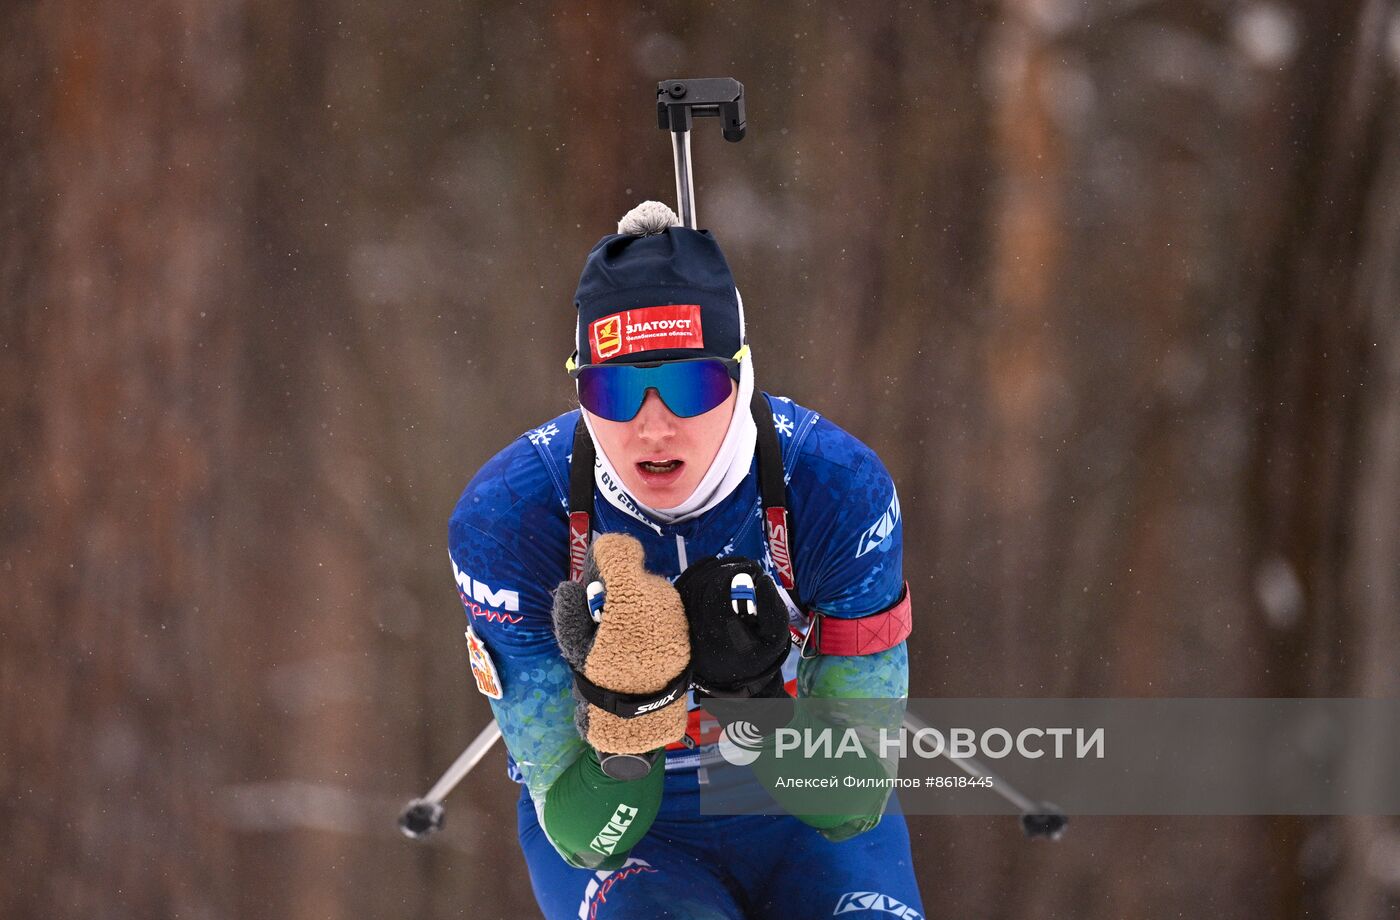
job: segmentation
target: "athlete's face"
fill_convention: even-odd
[[[589,418],[601,448],[616,469],[627,491],[641,502],[654,508],[669,508],[678,505],[691,495],[718,453],[733,414],[737,390],[732,381],[729,398],[715,408],[696,417],[680,418],[669,410],[654,389],[647,391],[642,407],[634,418],[625,422],[610,421],[590,413]]]

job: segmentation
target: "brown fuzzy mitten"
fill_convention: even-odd
[[[590,547],[581,584],[566,580],[556,589],[552,614],[555,633],[563,656],[575,672],[575,695],[579,702],[576,718],[580,735],[597,750],[606,753],[645,754],[683,737],[686,726],[686,694],[689,684],[689,627],[680,597],[667,579],[645,571],[643,546],[632,536],[617,533],[600,535]]]

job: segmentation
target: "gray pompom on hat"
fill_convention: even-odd
[[[679,218],[669,206],[659,201],[649,200],[641,203],[626,213],[618,223],[617,233],[646,237],[660,234],[670,227],[680,225]]]

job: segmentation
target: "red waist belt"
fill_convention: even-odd
[[[906,582],[898,600],[885,610],[857,618],[843,618],[815,613],[803,645],[803,656],[824,655],[856,656],[871,654],[889,649],[904,641],[912,632],[912,615],[909,588]]]

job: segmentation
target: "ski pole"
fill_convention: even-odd
[[[413,839],[422,839],[441,829],[446,819],[442,801],[480,761],[501,736],[501,731],[497,722],[493,718],[438,780],[424,797],[412,800],[399,815],[398,826],[404,835]]]
[[[743,85],[732,78],[705,78],[699,79],[660,81],[657,91],[657,105],[659,128],[671,131],[678,204],[677,212],[684,227],[697,229],[690,136],[693,118],[705,116],[721,117],[723,124],[723,136],[729,142],[739,142],[746,133],[746,124]]]
[[[1024,833],[1030,838],[1043,837],[1054,841],[1062,836],[1068,824],[1068,817],[1056,806],[1048,802],[1037,802],[1024,795],[976,759],[956,757],[944,749],[941,755],[972,777],[989,779],[993,791],[1021,812],[1021,822]],[[905,712],[903,723],[906,729],[915,732],[931,727],[916,715]]]

